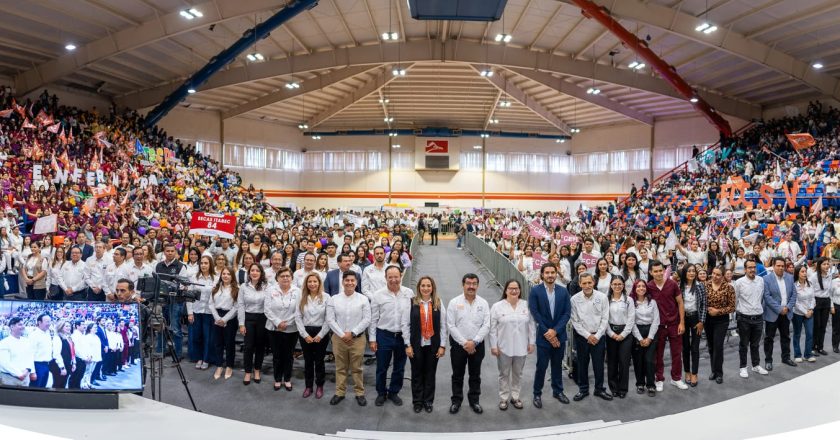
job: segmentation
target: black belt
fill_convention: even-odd
[[[402,332],[392,332],[388,330],[379,328],[377,328],[377,331],[381,331],[392,336],[397,337],[402,337]]]
[[[626,327],[626,325],[616,325],[610,324],[610,326],[611,330],[615,333],[619,333],[623,332]]]
[[[752,321],[763,320],[763,315],[761,314],[753,315],[749,315],[743,314],[739,312],[736,312],[736,318],[739,319],[747,320]]]

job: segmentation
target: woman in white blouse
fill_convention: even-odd
[[[809,270],[809,280],[814,291],[816,304],[814,310],[814,340],[813,347],[815,355],[828,355],[824,348],[824,341],[831,308],[831,288],[833,272],[829,260],[824,258],[818,258],[815,263],[815,270]]]
[[[630,335],[635,325],[635,303],[625,294],[625,281],[620,277],[615,277],[611,282],[609,296],[609,313],[606,345],[608,373],[607,372],[608,383],[612,394],[619,398],[625,398],[629,387],[629,369],[633,344]]]
[[[253,262],[248,269],[248,280],[240,286],[237,302],[237,316],[240,333],[245,337],[243,350],[245,375],[243,385],[250,385],[252,373],[254,377],[254,382],[260,383],[261,379],[260,372],[264,357],[264,351],[266,336],[266,316],[264,312],[264,307],[268,284],[262,265]]]
[[[490,314],[490,330],[489,335],[491,354],[496,357],[499,370],[500,397],[499,410],[506,410],[510,402],[516,409],[522,409],[523,405],[520,399],[521,382],[526,356],[534,352],[536,339],[536,325],[530,314],[527,301],[521,299],[521,287],[516,280],[508,280],[504,287],[502,299],[491,307]]]
[[[299,302],[300,290],[292,285],[292,272],[288,267],[282,266],[276,270],[275,279],[276,283],[269,285],[268,290],[269,294],[265,296],[264,308],[266,319],[265,327],[267,331],[272,351],[274,381],[274,390],[278,392],[283,386],[288,392],[293,390],[291,380],[294,348],[297,342],[297,327],[295,323],[295,312]]]
[[[634,337],[633,354],[633,365],[636,381],[636,394],[643,394],[646,388],[649,396],[655,396],[655,369],[656,335],[660,322],[658,306],[655,301],[647,295],[647,283],[642,280],[637,280],[634,284],[631,295],[635,304],[635,325],[632,331]]]
[[[23,266],[20,274],[23,281],[28,299],[43,300],[45,299],[47,289],[46,278],[48,267],[48,260],[41,255],[41,248],[40,244],[36,242],[32,242],[29,247],[31,253],[23,261]]]
[[[221,270],[218,282],[213,289],[209,301],[209,309],[213,318],[214,328],[215,354],[218,366],[214,374],[214,379],[219,379],[224,365],[224,375],[226,380],[232,376],[235,357],[235,340],[238,324],[236,303],[239,295],[239,285],[235,282],[232,268],[226,267]]]
[[[805,327],[805,342],[804,359],[810,362],[815,362],[816,358],[813,355],[813,338],[814,310],[816,303],[813,287],[808,279],[807,270],[807,266],[802,265],[795,268],[794,275],[794,285],[797,294],[793,312],[793,345],[795,362],[799,363],[803,362],[803,354],[800,343],[802,327]]]
[[[302,284],[304,289],[300,296],[300,301],[295,311],[295,323],[300,336],[300,341],[304,359],[305,389],[302,397],[307,398],[313,394],[313,384],[316,388],[315,393],[316,400],[323,397],[323,388],[325,381],[325,358],[327,346],[329,342],[329,327],[326,321],[326,310],[331,296],[324,294],[322,279],[318,273],[312,272],[305,277]]]
[[[438,360],[445,355],[448,332],[446,325],[446,313],[445,308],[437,293],[434,280],[428,276],[424,276],[419,279],[416,290],[417,294],[413,299],[409,308],[403,310],[400,321],[406,348],[406,355],[411,360],[412,398],[414,412],[418,413],[424,410],[428,413],[432,413],[435,391],[435,379]]]
[[[218,360],[215,359],[215,354],[213,338],[213,317],[210,311],[209,302],[213,287],[217,284],[212,257],[204,255],[200,258],[199,267],[199,272],[189,280],[196,285],[191,286],[191,289],[201,292],[199,298],[193,302],[187,302],[186,306],[189,325],[188,344],[188,352],[190,359],[196,362],[196,369],[206,370],[210,363],[218,365]]]
[[[188,251],[188,260],[184,265],[181,271],[180,276],[187,278],[191,278],[197,274],[199,270],[199,262],[200,254],[197,248],[190,248]]]
[[[96,385],[95,381],[92,377],[92,373],[95,371],[97,363],[102,362],[102,343],[97,334],[96,333],[96,323],[88,323],[85,328],[85,333],[82,342],[85,347],[84,352],[87,357],[87,366],[82,383],[82,388],[89,389]]]

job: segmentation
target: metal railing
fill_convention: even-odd
[[[520,272],[512,262],[481,239],[477,237],[472,233],[468,232],[465,238],[465,244],[466,248],[492,275],[500,286],[511,279],[517,280],[523,288],[521,294],[522,298],[527,300],[531,289],[535,284],[529,282],[526,276]],[[570,320],[566,327],[567,337],[567,342],[563,364],[565,369],[570,370],[572,365],[573,353],[573,329]]]
[[[414,289],[414,277],[415,273],[414,269],[417,259],[417,252],[420,247],[419,242],[418,231],[413,231],[411,242],[409,246],[408,251],[412,258],[412,262],[411,266],[405,269],[403,275],[402,281],[402,285],[409,288]]]

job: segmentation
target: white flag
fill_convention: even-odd
[[[678,244],[678,239],[674,231],[672,230],[667,237],[665,247],[666,251],[668,250],[672,250],[676,249],[676,245]]]
[[[718,212],[722,212],[727,209],[730,209],[731,207],[728,197],[724,197],[720,202],[718,206]]]
[[[811,206],[810,211],[811,214],[818,214],[823,208],[823,200],[822,196],[820,196],[817,202],[816,202]]]
[[[57,214],[53,214],[48,216],[38,218],[35,225],[33,233],[36,234],[45,234],[52,233],[56,232],[57,228]]]
[[[709,240],[711,223],[709,223],[699,238],[699,241],[704,243],[708,241]]]

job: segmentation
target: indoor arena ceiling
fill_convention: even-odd
[[[413,21],[404,0],[321,0],[316,7],[297,16],[246,53],[259,52],[265,60],[250,62],[244,55],[208,81],[181,105],[219,112],[225,117],[247,117],[321,129],[374,128],[401,127],[445,126],[468,129],[485,128],[534,132],[568,132],[572,129],[634,120],[651,125],[653,119],[691,114],[694,108],[648,67],[631,68],[637,57],[596,21],[585,18],[570,0],[509,0],[502,20],[490,23],[458,21]],[[282,8],[285,0],[224,0],[188,2],[181,0],[0,0],[0,73],[22,93],[52,84],[110,96],[118,103],[140,108],[153,106],[219,52],[232,44],[247,30]],[[595,0],[677,70],[718,111],[747,119],[760,117],[762,109],[818,97],[840,97],[840,0]],[[202,15],[188,20],[181,12],[193,7]],[[383,33],[397,32],[397,40],[383,40]],[[511,35],[509,43],[495,41],[498,34]],[[488,78],[479,73],[489,68],[494,74]],[[393,71],[405,70],[405,76],[393,76]]]

